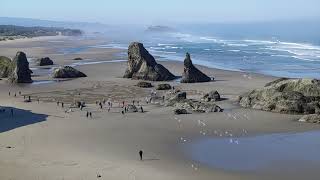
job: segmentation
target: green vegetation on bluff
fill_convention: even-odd
[[[68,29],[64,28],[48,27],[26,27],[22,26],[6,25],[0,25],[0,41],[3,40],[14,40],[12,39],[27,37],[27,38],[43,36],[54,36],[58,35],[73,36],[77,36],[82,34],[82,31],[78,29]]]

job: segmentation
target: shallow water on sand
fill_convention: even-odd
[[[312,132],[296,133],[276,134],[264,135],[252,137],[242,137],[238,138],[234,137],[230,138],[208,138],[193,142],[185,145],[186,154],[191,157],[191,159],[202,164],[215,168],[232,171],[263,171],[265,170],[272,171],[272,167],[277,166],[278,170],[282,166],[290,170],[300,169],[300,161],[311,165],[309,166],[320,165],[320,158],[319,154],[320,144],[320,131],[314,131]]]

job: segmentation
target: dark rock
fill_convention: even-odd
[[[54,64],[52,60],[48,57],[44,57],[46,58],[40,58],[36,60],[36,64],[39,66],[44,66],[53,65]]]
[[[166,81],[175,79],[176,77],[163,66],[161,64],[157,64],[157,63],[152,55],[144,48],[143,44],[136,42],[130,44],[128,51],[128,67],[125,73],[124,78],[140,79],[144,80],[157,81]]]
[[[157,88],[155,89],[160,90],[171,90],[171,88],[172,88],[170,84],[158,84]]]
[[[190,111],[202,113],[217,112],[223,112],[223,109],[217,105],[213,103],[209,102],[202,102],[186,98],[186,93],[184,92],[180,92],[173,96],[171,97],[166,104],[166,106],[173,106],[179,109],[185,109]]]
[[[143,88],[150,88],[154,86],[149,82],[139,81],[141,82],[138,82],[136,86]]]
[[[0,56],[0,78],[5,78],[9,77],[9,76],[13,71],[14,69],[13,64],[10,58],[4,56]]]
[[[179,115],[184,114],[188,114],[188,111],[185,109],[175,109],[174,112],[174,114]]]
[[[214,101],[219,101],[221,100],[220,95],[218,92],[219,91],[212,91],[204,95],[204,97],[202,99],[207,102]]]
[[[9,77],[9,81],[12,83],[32,83],[31,74],[33,73],[29,68],[29,63],[27,59],[26,54],[22,52],[17,52],[17,53],[13,60],[13,71],[10,75]]]
[[[240,105],[244,107],[268,111],[284,113],[295,114],[312,114],[320,112],[320,81],[313,79],[286,79],[282,78],[267,84],[261,89],[257,89],[243,95],[239,97],[239,101]]]
[[[78,57],[76,58],[72,59],[74,60],[84,60],[82,58]]]
[[[177,92],[177,93],[173,95],[170,97],[169,98],[167,105],[168,106],[172,106],[177,103],[182,101],[186,100],[186,92]]]
[[[138,108],[134,105],[127,105],[127,112],[132,113],[134,113],[138,112]]]
[[[72,78],[87,77],[85,74],[79,71],[72,67],[68,66],[63,66],[65,67],[60,67],[54,70],[53,74],[51,75],[55,78]]]
[[[182,77],[181,83],[190,83],[205,82],[209,82],[214,79],[212,79],[206,75],[196,68],[193,64],[189,53],[186,53],[186,57],[184,61],[184,71]]]

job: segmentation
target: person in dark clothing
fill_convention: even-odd
[[[125,114],[123,110],[120,112],[124,115]]]
[[[140,107],[142,114],[144,111],[144,110],[142,106]]]
[[[142,162],[143,158],[143,151],[141,149],[139,152],[140,159]]]
[[[9,96],[11,96],[11,92],[9,92]]]
[[[14,116],[13,109],[11,109],[11,116],[13,117]]]
[[[64,106],[64,103],[62,101],[61,105],[63,109]]]
[[[89,112],[87,111],[86,116],[88,119],[89,115]]]
[[[92,112],[89,113],[90,117],[91,119],[92,117]]]
[[[15,92],[14,97],[17,97],[16,93]]]

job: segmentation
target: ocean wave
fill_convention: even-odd
[[[158,43],[158,46],[174,46],[176,44],[168,44],[162,43]]]
[[[240,52],[242,50],[229,50],[227,51],[234,52]]]
[[[102,45],[88,46],[91,48],[99,48],[103,49],[110,48],[123,49],[127,49],[127,46],[126,46],[122,44],[117,44],[109,43],[111,44]]]
[[[227,43],[228,46],[237,47],[246,47],[250,45],[247,44],[237,44],[231,43]]]

